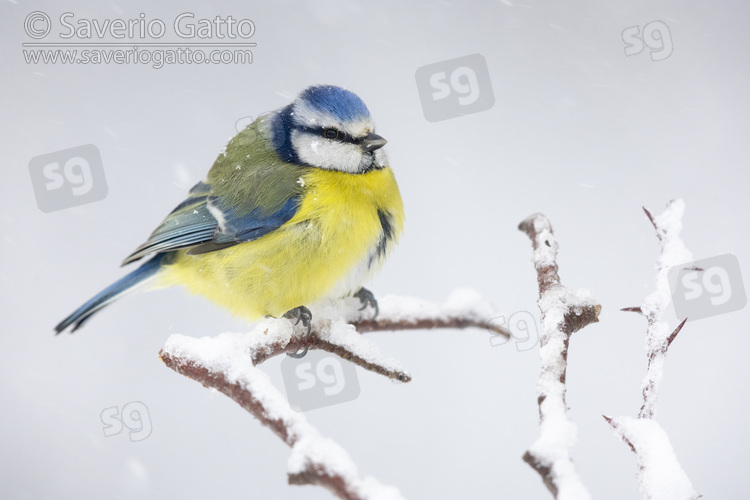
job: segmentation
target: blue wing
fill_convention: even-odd
[[[292,218],[299,208],[300,194],[290,191],[290,195],[281,207],[269,213],[257,206],[248,212],[243,214],[225,202],[222,197],[211,194],[211,185],[201,182],[191,189],[189,197],[175,208],[150,236],[148,240],[141,245],[123,261],[123,265],[140,259],[147,255],[167,252],[190,247],[189,254],[199,254],[219,250],[240,243],[254,240],[280,227]]]

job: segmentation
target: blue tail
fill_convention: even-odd
[[[54,327],[57,335],[72,325],[71,333],[76,330],[96,312],[108,305],[126,292],[141,284],[154,276],[160,268],[162,261],[167,254],[157,254],[153,258],[146,262],[140,267],[114,283],[99,293]]]

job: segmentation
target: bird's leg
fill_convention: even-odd
[[[362,306],[359,310],[361,311],[365,309],[369,306],[374,307],[375,313],[372,319],[376,319],[379,313],[379,308],[378,303],[373,293],[369,290],[363,287],[353,295],[353,296],[359,299]]]

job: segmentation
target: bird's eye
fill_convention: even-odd
[[[322,133],[323,137],[324,137],[331,140],[336,139],[340,136],[340,132],[337,130],[333,128],[325,128]]]

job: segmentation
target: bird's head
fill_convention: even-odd
[[[381,149],[386,143],[385,139],[374,133],[374,124],[365,103],[355,94],[340,87],[327,85],[320,85],[307,88],[289,105],[275,112],[269,119],[271,140],[278,154],[286,161],[332,170],[336,170],[351,173],[363,173],[373,169],[383,168],[386,163],[385,155]]]

